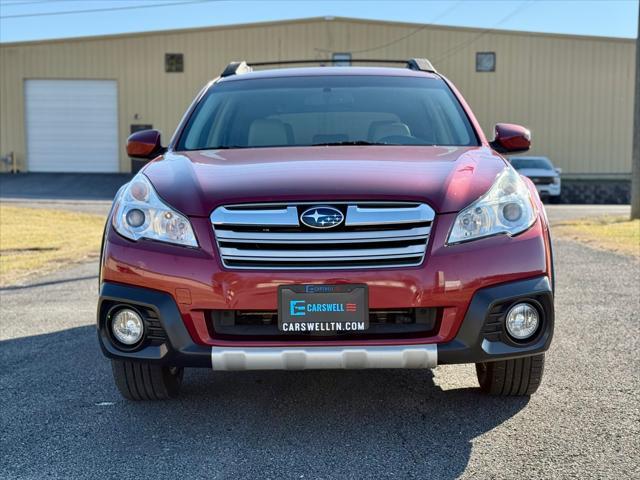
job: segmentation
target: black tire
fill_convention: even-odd
[[[531,395],[536,392],[541,383],[544,369],[545,357],[545,353],[532,356],[509,360],[481,363],[476,363],[476,371],[481,390],[485,393],[501,396],[516,396]]]
[[[168,367],[144,363],[116,360],[112,360],[112,370],[115,383],[122,396],[129,400],[163,400],[177,397],[182,383],[184,368]]]

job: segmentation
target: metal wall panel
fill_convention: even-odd
[[[328,57],[333,52],[352,52],[354,58],[393,58],[426,57],[458,86],[474,110],[489,138],[495,122],[521,123],[530,127],[533,134],[533,154],[548,155],[568,176],[625,177],[630,173],[635,44],[633,40],[495,31],[335,18],[316,19],[186,30],[1,45],[0,52],[0,156],[13,150],[24,169],[25,154],[24,79],[112,79],[118,82],[119,139],[123,145],[132,124],[151,124],[169,138],[182,114],[201,87],[220,72],[231,59],[266,60]],[[479,51],[496,51],[496,72],[475,73],[475,54]],[[184,53],[184,73],[164,73],[164,53]],[[130,163],[121,144],[120,169],[128,172]]]

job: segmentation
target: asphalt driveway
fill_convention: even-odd
[[[67,210],[104,215],[108,213],[112,200],[119,188],[132,177],[128,174],[100,174],[26,173],[24,174],[0,174],[0,201],[6,204],[29,207]]]
[[[96,264],[81,265],[39,280],[31,286],[0,290],[1,337],[0,406],[0,478],[174,478],[335,478],[640,478],[637,453],[640,448],[638,317],[640,274],[639,261],[564,241],[557,241],[557,329],[542,387],[530,400],[485,397],[477,392],[473,366],[441,366],[432,372],[415,370],[215,373],[205,370],[187,371],[181,399],[160,403],[132,403],[121,399],[113,384],[109,364],[99,352],[93,325],[97,295]]]
[[[0,196],[2,200],[11,199],[36,200],[40,199],[82,201],[96,201],[112,199],[119,187],[131,178],[131,174],[108,174],[100,173],[96,174],[86,173],[82,174],[76,173],[31,173],[0,174]]]

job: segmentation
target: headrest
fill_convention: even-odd
[[[248,146],[267,146],[288,145],[289,141],[285,124],[279,120],[271,119],[257,119],[252,122],[249,129],[248,140]]]

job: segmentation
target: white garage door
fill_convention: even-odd
[[[25,87],[25,102],[27,149],[27,164],[29,171],[38,172],[118,172],[118,146],[117,85],[115,81],[91,80],[27,80]]]

